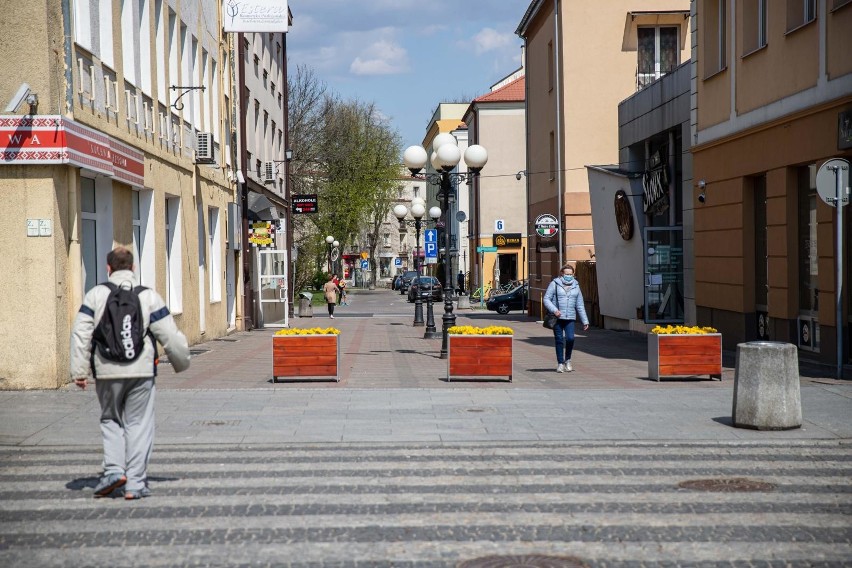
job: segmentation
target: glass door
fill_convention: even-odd
[[[288,315],[287,269],[287,255],[285,250],[258,250],[259,284],[258,294],[259,298],[259,327],[285,327],[289,326]]]
[[[684,289],[682,227],[645,227],[645,234],[645,322],[650,323],[684,323]]]

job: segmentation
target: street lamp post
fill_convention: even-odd
[[[452,246],[452,223],[450,217],[450,197],[454,183],[470,180],[480,172],[487,162],[487,150],[479,145],[470,145],[464,153],[464,160],[468,169],[467,173],[452,173],[459,163],[462,157],[455,138],[449,133],[440,133],[433,141],[432,163],[438,173],[421,175],[418,179],[426,179],[433,184],[439,184],[445,227],[444,299],[441,358],[445,360],[448,356],[448,329],[455,325],[456,318],[452,305],[453,290],[452,283],[453,279],[450,253]],[[426,150],[420,146],[411,146],[404,151],[403,161],[414,177],[418,177],[419,172],[425,167],[427,160]]]
[[[425,202],[421,197],[416,197],[411,200],[410,211],[415,229],[416,240],[415,253],[415,269],[417,273],[418,282],[421,274],[419,253],[420,249],[420,236],[422,219],[426,212],[425,207]],[[424,326],[422,301],[419,292],[415,298],[415,314],[413,324],[414,328]],[[412,222],[405,219],[409,212],[409,208],[402,204],[398,204],[393,208],[393,212],[400,222],[400,227]]]
[[[332,258],[332,254],[333,248],[337,248],[339,246],[339,242],[331,235],[329,235],[324,239],[327,244],[327,254],[329,270],[329,274],[334,274],[334,267]]]
[[[436,329],[433,311],[433,302],[431,286],[430,284],[430,292],[427,298],[427,314],[426,329],[424,335],[424,339],[432,339],[438,337],[438,333]],[[443,213],[439,207],[432,207],[429,211],[430,218],[436,223]],[[419,289],[418,291],[418,297],[420,294]]]

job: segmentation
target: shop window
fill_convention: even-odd
[[[221,234],[219,220],[219,209],[214,207],[208,208],[208,233],[210,257],[209,262],[210,290],[210,302],[221,302],[221,290],[222,286],[221,275],[221,259],[222,255],[221,242]]]
[[[768,256],[767,223],[766,175],[753,177],[754,199],[754,231],[755,253],[755,302],[757,312],[768,312]]]
[[[799,271],[799,307],[801,311],[815,316],[819,308],[818,271],[818,250],[817,197],[815,180],[816,172],[816,164],[800,168],[798,172],[798,241],[799,257],[798,261]]]
[[[380,258],[380,277],[386,278],[391,276],[391,258]]]
[[[81,196],[81,249],[82,255],[83,289],[85,293],[98,284],[98,273],[97,220],[95,183],[92,178],[80,178]]]
[[[182,229],[180,215],[180,197],[167,197],[165,201],[165,240],[166,262],[166,303],[172,313],[182,313],[182,260],[181,237]]]

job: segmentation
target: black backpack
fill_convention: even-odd
[[[141,355],[147,333],[144,327],[143,317],[139,295],[146,288],[142,286],[131,288],[116,285],[110,282],[102,283],[110,289],[103,314],[93,333],[93,343],[103,358],[116,362],[129,362],[134,361]]]

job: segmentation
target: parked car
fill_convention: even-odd
[[[407,271],[402,274],[400,279],[397,284],[399,290],[403,294],[407,292],[412,280],[418,276],[418,273],[415,271]]]
[[[496,311],[501,314],[507,314],[512,310],[526,310],[528,294],[528,283],[524,282],[506,293],[494,295],[486,301],[486,308],[492,311]]]
[[[421,300],[426,301],[431,295],[432,301],[443,301],[443,294],[440,282],[437,278],[430,276],[421,276],[411,281],[408,291],[408,302],[414,302],[419,294]]]

